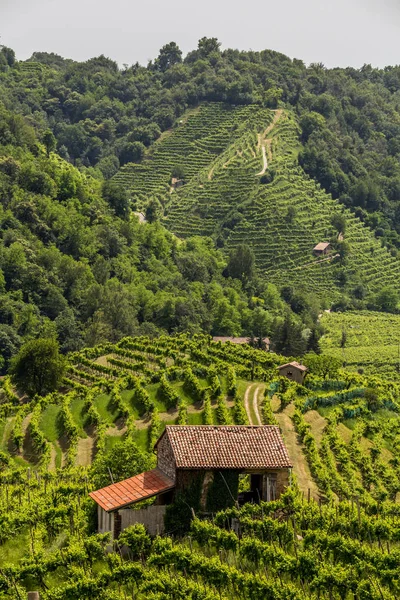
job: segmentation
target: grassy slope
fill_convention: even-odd
[[[393,378],[398,378],[400,331],[400,315],[371,312],[325,313],[320,320],[326,333],[321,340],[321,347],[324,353],[338,357],[346,362],[347,369],[356,370],[362,367],[367,374],[384,373]],[[340,347],[343,330],[346,335],[346,341],[344,349]]]

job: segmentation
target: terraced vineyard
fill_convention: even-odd
[[[245,128],[251,127],[253,123],[262,123],[266,126],[272,118],[271,112],[253,107],[241,107],[233,108],[227,105],[210,103],[188,112],[185,117],[177,122],[174,129],[164,133],[149,151],[141,165],[129,164],[125,166],[115,175],[114,180],[124,185],[130,192],[133,200],[139,210],[150,197],[158,198],[162,204],[166,204],[172,191],[170,183],[174,167],[183,167],[185,172],[185,178],[190,180],[196,177],[202,170],[206,170],[223,151],[237,139],[241,137]]]
[[[100,449],[107,450],[129,433],[141,448],[147,452],[166,423],[212,424],[249,422],[253,417],[253,411],[247,415],[244,406],[244,398],[247,390],[258,397],[264,388],[263,379],[284,358],[246,347],[238,349],[230,343],[231,348],[212,342],[204,335],[194,341],[183,335],[175,338],[166,337],[152,341],[147,338],[124,339],[117,344],[88,349],[70,356],[71,364],[65,380],[68,393],[50,395],[38,403],[32,401],[21,405],[7,378],[2,383],[0,410],[3,420],[0,426],[0,448],[15,464],[25,467],[42,465],[54,470],[60,466],[89,465]],[[259,380],[259,385],[253,387],[251,379]]]
[[[384,374],[391,379],[399,379],[400,357],[400,315],[364,311],[364,312],[330,313],[325,313],[321,320],[325,333],[320,342],[323,352],[332,356],[336,356],[345,362],[346,368],[353,370],[361,369],[366,373],[379,373]],[[345,343],[343,348],[341,347],[343,333],[345,337]]]
[[[0,599],[25,598],[27,589],[38,589],[45,600],[106,600],[186,598],[197,600],[269,599],[274,600],[383,600],[399,598],[400,472],[398,457],[400,445],[400,386],[390,381],[341,371],[331,380],[308,375],[304,387],[275,376],[279,356],[245,347],[212,343],[207,335],[188,339],[186,335],[156,339],[127,338],[118,343],[73,354],[63,393],[30,400],[17,398],[7,379],[2,380],[2,433],[0,513]],[[83,439],[93,439],[93,453],[101,459],[116,439],[135,440],[142,449],[149,449],[161,431],[163,411],[179,422],[247,422],[243,398],[249,389],[258,391],[252,395],[254,414],[260,413],[264,423],[279,423],[294,467],[292,486],[279,501],[231,507],[212,516],[197,513],[188,536],[179,539],[167,537],[151,539],[138,524],[121,536],[114,555],[107,554],[108,534],[93,534],[93,510],[87,491],[93,489],[92,472],[76,460]],[[60,446],[64,467],[53,474],[51,447],[59,425],[63,432]],[[122,543],[128,546],[126,558],[118,552]]]
[[[298,127],[293,115],[286,111],[271,111],[252,106],[228,110],[218,104],[210,104],[189,115],[179,126],[157,143],[142,165],[127,166],[115,177],[126,184],[141,207],[151,196],[157,196],[166,208],[165,225],[178,236],[213,235],[227,251],[243,241],[253,247],[259,269],[269,280],[279,285],[289,284],[313,293],[330,302],[360,282],[365,286],[366,292],[372,294],[386,285],[399,289],[400,264],[361,222],[324,192],[297,164],[297,155],[300,148]],[[311,251],[318,242],[335,240],[337,235],[330,222],[334,213],[343,213],[346,220],[345,240],[348,244],[348,252],[343,262],[334,252],[326,259],[316,259]],[[187,184],[171,193],[170,184],[171,170],[175,164],[187,165],[188,173]],[[270,184],[262,183],[262,176],[267,166],[276,173]]]

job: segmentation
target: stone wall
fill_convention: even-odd
[[[297,368],[289,365],[280,369],[279,370],[279,374],[280,376],[284,376],[293,381],[297,382],[298,384],[302,384],[304,380],[305,374],[305,372],[300,370]]]
[[[277,498],[279,498],[284,491],[289,487],[289,483],[290,479],[289,480],[290,470],[288,469],[283,469],[278,471],[277,472],[277,479],[276,486]]]
[[[157,466],[169,477],[174,481],[176,476],[176,468],[175,461],[172,449],[168,438],[165,433],[161,438],[157,446]]]

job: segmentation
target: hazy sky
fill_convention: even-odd
[[[365,63],[381,66],[400,63],[400,0],[289,0],[285,2],[262,0],[137,0],[0,0],[0,42],[15,49],[18,59],[26,59],[35,51],[51,51],[80,61],[103,53],[121,64],[138,62],[145,64],[157,55],[160,47],[171,40],[176,41],[184,53],[196,47],[201,36],[217,37],[224,48],[231,47],[246,50],[273,49],[308,62],[322,62],[327,66],[361,66]]]

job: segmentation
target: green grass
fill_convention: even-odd
[[[343,420],[343,423],[348,429],[353,430],[354,430],[358,422],[356,418],[351,418],[353,419],[347,419]],[[317,411],[320,412],[320,410]]]
[[[138,446],[140,448],[144,451],[148,452],[148,428],[143,428],[145,429],[137,429],[134,434],[134,439]]]
[[[126,403],[129,409],[130,413],[136,420],[140,419],[141,414],[142,412],[141,407],[138,407],[134,402],[133,398],[134,394],[133,390],[127,390],[122,390],[121,395],[123,399]]]
[[[8,418],[1,422],[0,427],[0,447],[3,452],[8,452],[8,446],[13,427],[14,422],[14,418]]]
[[[109,405],[110,401],[110,396],[106,394],[101,394],[95,398],[94,403],[99,413],[102,420],[111,425],[114,423],[118,416],[118,410],[114,409],[111,409]]]
[[[17,534],[0,546],[0,567],[2,568],[7,565],[18,565],[23,558],[29,554],[30,542],[28,531],[24,531]]]
[[[325,418],[329,417],[330,414],[335,411],[335,406],[319,406],[317,409],[317,411],[321,416]]]
[[[40,428],[43,432],[46,438],[50,442],[56,442],[59,438],[61,433],[58,422],[60,411],[60,405],[49,404],[44,410],[41,415],[39,424]]]
[[[155,407],[157,408],[159,412],[166,412],[167,408],[165,404],[160,399],[158,395],[159,384],[151,384],[146,386],[146,390],[149,394],[150,398],[154,403]]]
[[[78,397],[74,397],[70,404],[70,409],[75,422],[79,429],[79,437],[86,437],[86,434],[84,430],[85,420],[85,415],[83,412],[84,403],[84,399]]]
[[[192,413],[188,413],[188,424],[191,425],[202,425],[203,423],[203,411],[198,411],[200,412]]]
[[[6,425],[6,421],[4,418],[1,422],[0,420],[0,446],[3,452],[4,451],[7,449],[5,447],[4,449],[3,439]]]
[[[105,437],[105,446],[106,452],[108,452],[114,448],[118,443],[120,443],[123,438],[123,436],[109,436],[109,435]]]

